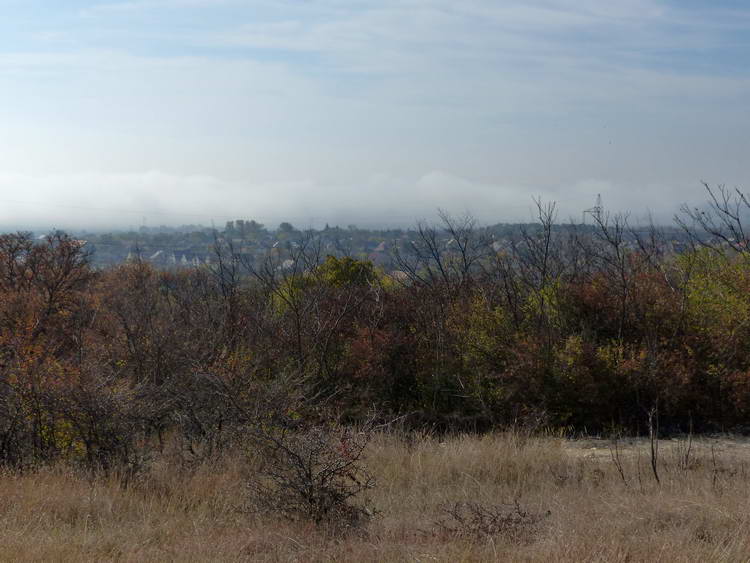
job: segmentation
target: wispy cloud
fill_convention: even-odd
[[[79,10],[79,15],[86,17],[108,16],[112,14],[132,12],[143,12],[163,9],[188,8],[212,8],[230,5],[237,4],[239,0],[135,0],[131,1],[117,1],[94,3]]]

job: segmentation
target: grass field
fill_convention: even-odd
[[[18,474],[7,472],[0,477],[0,559],[10,561],[423,561],[750,561],[750,446],[737,437],[661,440],[657,465],[660,485],[653,476],[649,441],[619,442],[616,453],[608,441],[529,437],[514,432],[481,436],[437,437],[379,433],[369,446],[365,463],[378,480],[369,502],[380,514],[363,529],[345,533],[253,514],[246,504],[245,479],[253,464],[236,455],[186,471],[166,457],[155,461],[149,471],[126,485],[115,476],[92,478],[62,466]],[[474,521],[466,505],[459,504],[454,516],[469,516],[462,524],[448,512],[457,503],[474,503]]]

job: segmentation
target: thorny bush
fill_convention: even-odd
[[[324,425],[317,425],[304,429],[294,428],[300,425],[290,418],[283,424],[272,427],[259,427],[248,430],[248,454],[257,460],[257,467],[249,477],[247,482],[251,509],[274,514],[292,520],[305,520],[338,530],[360,528],[374,516],[374,510],[368,506],[364,494],[375,486],[375,481],[364,465],[364,451],[372,436],[374,424],[370,421],[356,429]]]

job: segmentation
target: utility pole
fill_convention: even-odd
[[[592,207],[584,210],[582,213],[582,222],[585,226],[585,218],[586,214],[590,214],[597,222],[601,222],[601,219],[603,211],[603,207],[601,194],[597,194],[596,204]]]

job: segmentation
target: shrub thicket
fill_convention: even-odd
[[[23,233],[0,236],[0,462],[17,466],[62,458],[96,467],[140,466],[168,435],[178,436],[186,456],[198,457],[232,442],[247,429],[269,428],[281,415],[305,421],[303,433],[324,422],[361,422],[374,407],[385,415],[408,415],[405,423],[463,430],[509,425],[543,414],[547,425],[574,429],[643,431],[645,416],[657,406],[663,428],[735,428],[745,423],[750,395],[750,255],[726,214],[718,199],[713,213],[726,224],[696,216],[698,230],[690,230],[694,247],[678,254],[653,228],[647,233],[629,228],[625,218],[596,214],[594,229],[555,225],[553,206],[539,205],[539,224],[500,244],[470,220],[443,219],[442,227],[419,226],[409,244],[393,247],[398,274],[389,276],[366,261],[323,255],[311,237],[281,253],[275,248],[263,263],[252,263],[218,240],[213,266],[166,273],[139,262],[103,271],[92,271],[83,245],[60,232],[36,242]]]

